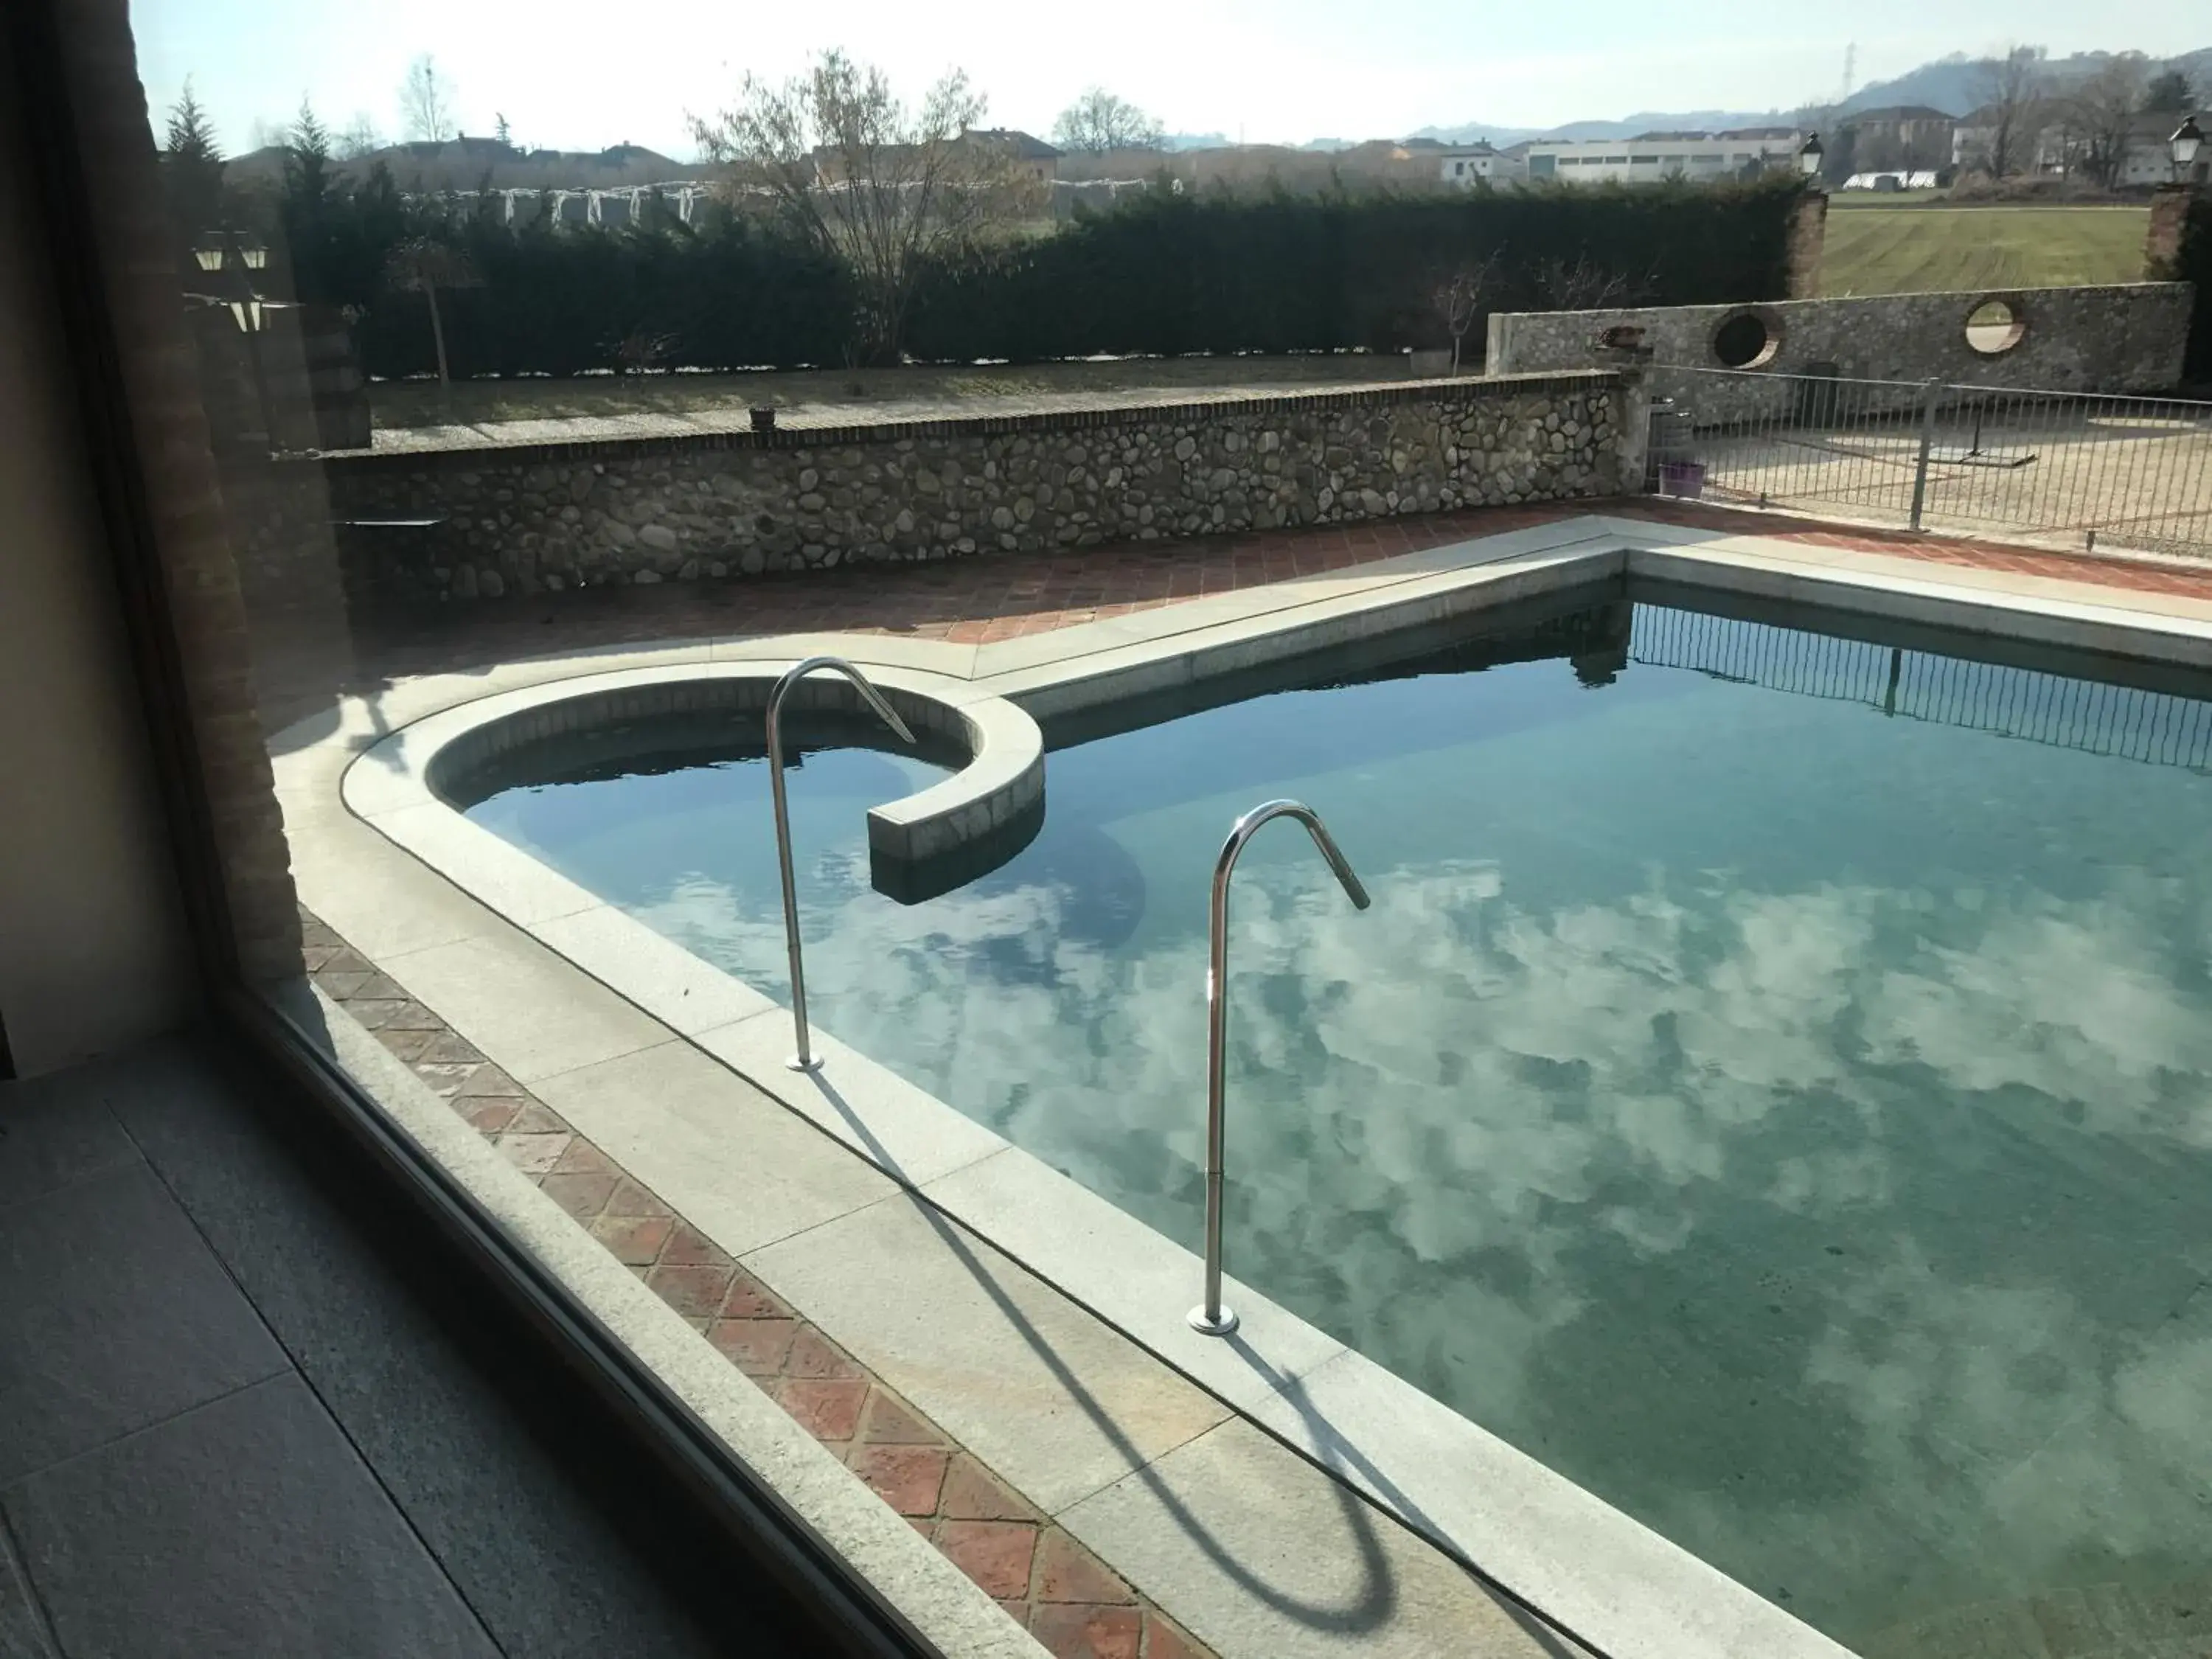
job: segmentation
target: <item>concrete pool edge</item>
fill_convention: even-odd
[[[715,707],[764,708],[772,688],[797,659],[769,657],[605,670],[495,692],[418,720],[373,747],[374,763],[349,768],[341,788],[347,808],[368,822],[445,805],[452,773],[520,744],[561,732],[705,704],[694,688],[712,687]],[[1042,739],[1034,718],[1003,697],[976,697],[966,680],[896,665],[872,665],[871,680],[913,725],[958,734],[968,759],[956,774],[908,796],[872,808],[867,817],[872,848],[896,860],[919,861],[940,856],[990,833],[1042,799],[1044,779]],[[854,708],[858,698],[842,680],[818,677],[795,686],[789,702],[795,708]],[[539,901],[583,908],[555,892]],[[471,857],[489,859],[489,850],[478,847]]]
[[[1837,1654],[1835,1644],[1517,1453],[1245,1290],[1238,1297],[1274,1380],[1254,1394],[1254,1370],[1222,1376],[1224,1346],[1156,1326],[1179,1320],[1196,1267],[1192,1257],[957,1114],[842,1048],[832,1054],[840,1104],[808,1100],[771,1058],[789,1044],[781,1010],[441,807],[446,823],[412,799],[384,801],[374,827],[629,1000],[855,1149],[1184,1374],[1586,1640],[1615,1652]],[[2200,666],[2212,662],[2212,606],[2033,580],[1910,565],[1905,561],[1594,517],[1415,556],[1337,579],[1247,592],[978,649],[854,637],[842,642],[858,661],[882,654],[968,666],[963,698],[1010,698],[1048,713],[1093,705],[1620,572]],[[682,647],[690,663],[730,660],[746,647]],[[796,656],[793,641],[745,642],[762,660]],[[1439,1444],[1457,1436],[1464,1460],[1440,1474]],[[1106,1212],[1069,1237],[1085,1203]],[[564,683],[557,664],[534,665],[553,688]],[[447,691],[481,691],[481,678]]]

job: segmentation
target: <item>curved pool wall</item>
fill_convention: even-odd
[[[491,696],[416,722],[381,744],[346,776],[343,795],[350,810],[369,819],[404,808],[467,804],[480,777],[533,746],[599,733],[615,734],[639,721],[683,714],[705,721],[723,714],[757,722],[788,661],[702,664],[588,675]],[[869,669],[869,678],[917,734],[922,752],[944,755],[957,763],[950,776],[910,794],[870,807],[866,821],[872,870],[880,890],[912,902],[946,890],[1020,851],[1042,821],[1044,777],[1042,738],[1036,724],[1020,707],[940,676],[891,666]],[[819,673],[799,683],[786,702],[795,716],[828,717],[850,727],[876,719],[842,677]],[[507,883],[532,886],[528,873],[450,823],[447,838],[485,870],[501,869]],[[533,908],[565,904],[573,895],[548,893]],[[793,736],[804,741],[805,727],[795,722]]]
[[[920,1121],[951,1111],[848,1051],[836,1050],[833,1065],[893,1107],[858,1133],[771,1074],[761,1040],[702,1043],[1152,1346],[1157,1352],[1601,1648],[1660,1653],[1836,1653],[1833,1645],[1663,1540],[1352,1354],[1325,1358],[1333,1346],[1246,1287],[1233,1291],[1258,1339],[1307,1356],[1367,1408],[1331,1413],[1337,1423],[1364,1417],[1376,1425],[1347,1461],[1345,1445],[1315,1440],[1312,1421],[1202,1344],[1195,1350],[1170,1328],[1188,1295],[1189,1257],[1010,1147],[981,1160],[993,1179],[934,1178],[928,1146],[951,1126]],[[544,927],[607,908],[541,865],[459,818],[425,787],[440,752],[478,729],[584,697],[605,697],[593,714],[676,706],[670,685],[720,676],[690,667],[508,692],[430,717],[380,743],[346,775],[345,798],[354,811],[531,932],[559,933],[571,958],[685,1032],[763,1022],[774,1006],[637,926],[600,915],[605,949],[582,942],[591,929]],[[1662,548],[1632,556],[1655,575],[1801,601],[1813,596],[1927,622],[2075,643],[2199,665],[2207,660],[2207,629],[1972,594],[1840,579],[1827,582]],[[1164,649],[1093,652],[1079,664],[1018,666],[994,677],[996,687],[1037,708],[1093,710],[1142,690],[1193,684],[1304,648],[1337,618],[1223,640],[1202,665],[1186,640]],[[1631,562],[1614,545],[1514,572],[1462,611],[1519,594],[1606,579]],[[948,710],[992,699],[985,686],[917,677],[912,690]],[[1384,632],[1395,623],[1378,614],[1352,634]],[[1414,604],[1398,607],[1401,620],[1425,620]],[[733,677],[772,679],[774,665]],[[1440,1468],[1459,1497],[1435,1484]]]

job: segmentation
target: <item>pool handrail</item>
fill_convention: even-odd
[[[820,1060],[812,1054],[807,1013],[780,727],[781,706],[787,694],[806,676],[821,670],[833,671],[850,681],[865,702],[908,744],[916,741],[907,724],[858,668],[842,658],[823,655],[803,659],[779,678],[769,695],[764,722],[778,852],[797,1049],[786,1065],[793,1071],[811,1072],[819,1068]]]
[[[1210,906],[1210,957],[1206,990],[1209,1017],[1208,1090],[1205,1172],[1206,1193],[1204,1302],[1187,1316],[1192,1328],[1205,1335],[1226,1336],[1237,1328],[1239,1316],[1222,1305],[1223,1249],[1223,1191],[1225,1131],[1225,1079],[1228,897],[1232,873],[1243,848],[1258,830],[1277,817],[1290,816],[1303,823],[1357,909],[1367,910],[1371,899],[1319,815],[1311,807],[1293,799],[1276,799],[1253,808],[1237,820],[1221,849],[1212,877]]]

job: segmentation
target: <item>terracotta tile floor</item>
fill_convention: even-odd
[[[1066,1532],[1019,1497],[986,1466],[737,1263],[729,1255],[312,915],[301,913],[309,976],[678,1313],[1023,1625],[1058,1659],[1212,1659],[1207,1650]]]

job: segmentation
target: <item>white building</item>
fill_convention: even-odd
[[[1653,133],[1632,139],[1569,142],[1534,141],[1528,146],[1526,160],[1529,179],[1576,184],[1655,182],[1673,177],[1706,181],[1756,176],[1774,169],[1795,170],[1806,135],[1796,129],[1767,128],[1710,133]]]
[[[1497,150],[1486,141],[1472,144],[1444,148],[1437,152],[1442,182],[1462,188],[1473,188],[1480,182],[1496,179],[1500,158]]]

